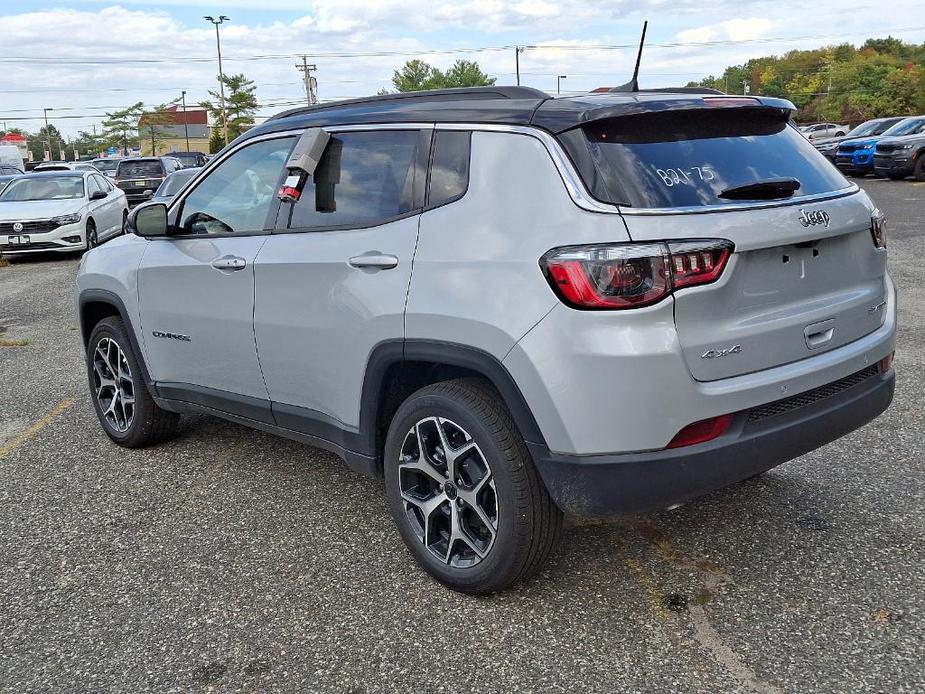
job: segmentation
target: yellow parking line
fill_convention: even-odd
[[[63,412],[75,404],[75,399],[71,397],[62,400],[50,411],[17,436],[4,444],[0,445],[0,461],[6,457],[37,434]]]

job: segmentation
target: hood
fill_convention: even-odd
[[[925,133],[918,133],[912,135],[882,138],[880,142],[884,144],[912,144],[925,143]]]
[[[882,136],[865,136],[863,137],[847,138],[839,144],[851,143],[857,150],[866,146],[874,147],[873,146],[882,139]]]
[[[87,203],[81,199],[73,200],[48,200],[26,201],[12,201],[8,202],[0,200],[0,221],[25,221],[46,219],[82,211]]]

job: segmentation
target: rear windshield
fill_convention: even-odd
[[[118,168],[119,164],[119,160],[114,160],[98,159],[91,162],[98,170],[103,171],[114,171]]]
[[[120,162],[117,173],[118,178],[160,177],[164,176],[160,160],[148,160],[146,161],[126,161]]]
[[[161,197],[174,196],[198,173],[198,169],[194,170],[181,171],[172,174],[165,179],[155,194]]]
[[[782,120],[779,109],[737,107],[639,114],[594,122],[560,136],[576,163],[592,194],[602,201],[640,208],[668,208],[742,203],[742,194],[721,198],[723,192],[775,179],[796,179],[799,183],[792,198],[850,188],[850,183],[795,129]]]

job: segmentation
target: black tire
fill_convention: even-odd
[[[123,210],[122,217],[122,222],[121,226],[120,235],[124,235],[126,232],[127,223],[128,215],[128,210]]]
[[[920,152],[918,159],[914,165],[913,174],[914,178],[918,181],[925,181],[925,152]]]
[[[543,565],[556,545],[562,526],[562,513],[553,503],[535,468],[525,444],[508,410],[492,387],[481,379],[465,378],[434,384],[418,390],[402,403],[392,420],[385,445],[384,464],[386,491],[391,512],[403,539],[420,565],[435,578],[454,590],[472,594],[485,594],[502,590],[531,576]],[[405,483],[399,470],[403,449],[416,424],[429,417],[440,417],[459,425],[477,446],[489,469],[494,487],[496,528],[493,540],[484,556],[474,566],[456,567],[437,557],[425,544],[414,527],[409,511],[415,510],[402,499],[401,485]],[[451,500],[448,506],[440,506],[446,516],[455,509]],[[467,507],[457,498],[461,515]]]
[[[88,251],[94,248],[98,245],[98,239],[96,227],[94,220],[91,218],[86,221],[85,240],[86,250]]]
[[[162,409],[154,402],[141,375],[138,359],[133,350],[123,322],[118,317],[107,317],[96,324],[91,333],[87,348],[86,361],[91,398],[102,427],[110,439],[121,446],[129,448],[141,448],[168,440],[175,435],[180,415]],[[97,349],[111,348],[111,343],[115,343],[127,362],[129,379],[134,400],[130,422],[123,407],[122,414],[126,427],[120,430],[118,418],[114,424],[104,412],[104,402],[107,398],[100,395],[98,370],[102,365],[95,360],[101,358]],[[126,379],[116,379],[114,370],[110,370],[114,381],[120,381],[123,385]],[[128,387],[120,384],[120,389]]]

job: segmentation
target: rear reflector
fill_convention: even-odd
[[[891,370],[895,352],[890,354],[879,361],[879,369],[881,373],[886,373]]]
[[[712,440],[722,435],[729,427],[733,418],[732,414],[728,414],[692,423],[678,432],[666,448],[678,448],[697,444]]]
[[[721,277],[734,245],[726,240],[686,240],[669,242],[609,244],[564,247],[551,250],[541,258],[540,265],[552,288],[564,303],[574,308],[589,310],[609,310],[635,308],[657,303],[677,289],[710,283]]]

